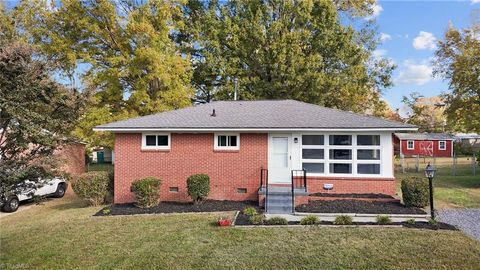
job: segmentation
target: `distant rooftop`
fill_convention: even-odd
[[[395,133],[395,136],[402,140],[454,140],[454,137],[448,134],[444,133]]]
[[[143,129],[147,130],[160,129],[189,129],[193,130],[206,129],[329,129],[337,130],[342,129],[378,129],[401,130],[416,130],[416,126],[399,122],[384,119],[320,106],[293,100],[262,100],[258,101],[218,101],[166,112],[111,123],[98,126],[94,130],[102,130],[119,131],[131,129]]]

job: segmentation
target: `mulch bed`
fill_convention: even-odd
[[[349,198],[355,198],[376,199],[395,199],[395,198],[389,195],[384,194],[370,193],[360,193],[362,194],[356,193],[340,193],[342,194],[336,193],[329,193],[321,192],[319,193],[314,193],[309,195],[309,196],[316,197],[328,197]]]
[[[319,213],[350,213],[373,214],[426,214],[426,212],[418,208],[408,208],[398,202],[378,202],[372,201],[350,200],[333,200],[331,201],[311,201],[307,204],[303,204],[296,207],[296,212]]]
[[[200,212],[212,212],[235,211],[241,211],[247,207],[255,207],[258,211],[258,202],[254,201],[227,201],[207,200],[199,204],[176,202],[162,202],[157,206],[150,208],[142,208],[136,207],[133,203],[123,204],[116,204],[105,208],[96,213],[94,216],[128,215],[143,214],[177,213]],[[106,214],[104,213],[104,209],[110,209],[110,213]]]
[[[400,225],[406,228],[426,229],[435,230],[459,230],[455,226],[448,224],[440,222],[436,224],[431,224],[427,222],[416,222],[413,224],[409,224],[406,222],[394,222],[386,225]],[[237,217],[235,221],[235,226],[256,226],[249,221],[250,217],[240,212]],[[351,224],[358,226],[367,225],[374,225],[383,226],[379,224],[374,222],[365,222],[361,223],[359,222],[355,222]],[[334,225],[333,222],[326,221],[322,221],[317,225]],[[287,225],[300,225],[300,221],[289,221]],[[279,226],[277,225],[272,225],[264,224],[261,226]],[[314,226],[313,224],[308,226]],[[255,225],[258,226],[260,225]]]

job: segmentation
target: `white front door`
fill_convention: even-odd
[[[291,138],[291,134],[269,134],[269,158],[268,162],[269,176],[269,184],[286,184],[291,182]]]

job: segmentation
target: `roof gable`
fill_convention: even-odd
[[[293,100],[261,100],[259,101],[218,101],[171,111],[111,123],[98,126],[94,130],[118,131],[132,129],[143,129],[147,130],[158,129],[162,130],[189,129],[195,130],[202,129],[333,129],[376,129],[380,128],[404,130],[416,130],[415,126],[402,123],[364,115],[319,106]],[[211,115],[215,109],[215,116]]]

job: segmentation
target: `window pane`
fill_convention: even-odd
[[[324,171],[324,164],[322,163],[303,163],[302,166],[308,173],[323,173]]]
[[[357,170],[358,174],[380,174],[380,164],[358,164],[357,166]]]
[[[330,159],[343,160],[351,160],[352,158],[352,150],[346,149],[331,149],[330,152]]]
[[[154,135],[146,135],[146,146],[156,146],[156,136]]]
[[[168,146],[168,136],[166,135],[159,135],[158,138],[158,146]]]
[[[323,145],[324,143],[324,136],[322,135],[302,135],[302,145]]]
[[[229,146],[231,146],[236,147],[237,145],[237,136],[228,136],[229,138]]]
[[[352,143],[352,136],[350,135],[329,135],[330,145],[351,145]]]
[[[330,169],[330,173],[341,173],[350,174],[352,170],[351,169],[352,165],[350,164],[335,163],[331,163],[329,167]]]
[[[227,140],[226,136],[218,136],[218,146],[227,146]]]
[[[363,149],[361,150],[357,150],[357,159],[360,160],[380,160],[380,150],[367,149]]]
[[[305,159],[324,159],[324,150],[322,149],[302,149],[302,158]]]
[[[357,138],[357,145],[380,145],[380,135],[358,135]]]

